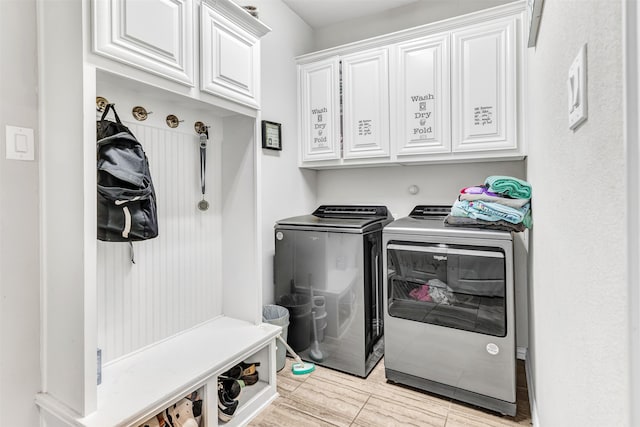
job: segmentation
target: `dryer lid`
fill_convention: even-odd
[[[367,228],[373,225],[383,226],[393,220],[393,218],[388,210],[385,206],[361,205],[322,205],[315,210],[312,214],[283,219],[276,222],[276,226],[292,226],[305,227],[334,228],[356,230]]]

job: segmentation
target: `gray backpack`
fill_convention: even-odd
[[[122,124],[112,104],[108,104],[100,120],[96,122],[97,130],[97,238],[102,241],[119,242],[130,242],[155,238],[158,234],[157,208],[155,192],[150,173],[147,157],[141,145],[127,127]],[[104,119],[110,110],[113,110],[116,122]]]

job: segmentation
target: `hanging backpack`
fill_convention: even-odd
[[[150,173],[147,157],[141,145],[129,129],[121,123],[113,104],[108,104],[100,120],[96,122],[97,130],[97,238],[102,241],[119,242],[130,242],[155,238],[158,234],[156,197]],[[104,119],[110,110],[113,110],[116,122]]]

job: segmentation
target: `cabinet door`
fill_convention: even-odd
[[[425,38],[396,45],[397,71],[397,109],[396,116],[397,130],[396,151],[397,155],[408,155],[450,152],[451,148],[450,129],[450,71],[449,34]]]
[[[344,159],[349,159],[382,157],[389,156],[389,84],[388,61],[388,48],[382,48],[342,57],[342,86]]]
[[[259,70],[259,39],[253,35],[248,33],[232,22],[214,11],[208,4],[203,3],[201,7],[201,91],[229,98],[254,107],[258,107],[257,93]]]
[[[302,162],[340,159],[341,154],[340,133],[340,116],[339,87],[340,77],[338,56],[327,59],[298,66],[299,107],[298,105],[301,137],[301,158]]]
[[[453,152],[511,149],[517,148],[516,131],[517,120],[516,107],[516,19],[505,19],[475,26],[453,33],[453,109]]]
[[[94,0],[92,20],[93,24],[93,49],[95,53],[190,86],[194,86],[193,55],[193,17],[192,0],[157,0],[152,2],[141,0]]]

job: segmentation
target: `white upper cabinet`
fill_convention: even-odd
[[[342,56],[342,95],[343,117],[343,158],[348,159],[357,159],[389,156],[389,91],[388,48],[381,48],[357,54]]]
[[[300,151],[300,164],[311,162],[328,166],[339,164],[346,161],[388,158],[390,152],[389,113],[389,89],[388,48],[381,48],[350,55],[334,56],[316,61],[298,64]]]
[[[193,11],[192,0],[156,0],[152,2],[141,0],[93,0],[93,49],[95,53],[143,70],[172,80],[188,86],[194,86]]]
[[[525,2],[513,2],[469,14],[297,57],[299,69],[320,73],[330,57],[334,68],[337,61],[341,61],[341,75],[325,69],[319,88],[311,88],[304,70],[299,84],[301,144],[300,167],[324,168],[394,164],[446,163],[497,160],[522,160],[526,155],[525,133],[523,128],[525,51],[524,40]],[[335,87],[342,86],[338,101],[331,99],[332,111],[342,109],[341,128],[331,127],[330,141],[312,133],[315,124],[309,121],[310,98],[335,97]],[[322,146],[312,145],[315,140],[321,141]],[[342,141],[342,151],[339,150],[338,141]]]
[[[257,108],[259,104],[258,96],[260,59],[259,44],[259,38],[255,35],[246,31],[222,15],[204,2],[201,8],[201,90],[205,92],[226,97]]]
[[[269,32],[270,28],[230,0],[93,0],[91,17],[93,41],[92,50],[97,55],[94,59],[100,68],[156,86],[164,87],[210,103],[217,103],[225,108],[234,108],[230,104],[237,106],[242,111],[259,109],[260,79],[260,38]]]
[[[516,149],[518,143],[516,137],[516,71],[516,19],[512,18],[473,26],[453,33],[453,89],[452,93],[453,113],[453,152],[470,151]]]
[[[449,34],[433,36],[399,44],[395,47],[397,62],[396,67],[397,73],[394,79],[396,83],[397,109],[396,121],[397,125],[396,152],[398,156],[435,153],[447,153],[451,151],[450,123]]]
[[[321,61],[298,66],[299,107],[298,105],[300,140],[300,158],[302,162],[340,159],[341,154],[340,133],[340,96],[339,92],[340,70],[339,58],[335,56]]]

